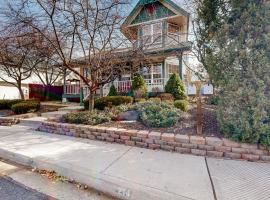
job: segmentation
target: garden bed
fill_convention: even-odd
[[[145,126],[144,124],[138,121],[131,122],[119,121],[113,121],[102,124],[102,126],[121,128],[130,129],[146,130],[151,131],[155,131],[171,133],[178,134],[193,135],[197,135],[196,128],[197,123],[196,120],[196,116],[197,112],[196,108],[196,104],[190,104],[189,108],[187,112],[182,113],[182,115],[178,121],[173,127],[161,128],[153,128]],[[222,137],[222,135],[219,131],[218,124],[215,111],[216,107],[212,105],[203,105],[203,135],[201,136],[209,136]]]

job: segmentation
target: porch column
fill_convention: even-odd
[[[183,80],[183,52],[181,52],[179,56],[178,54],[179,66],[179,75],[182,80]]]
[[[165,88],[166,82],[165,77],[166,79],[165,72],[165,66],[166,68],[165,64],[165,60],[163,60],[162,65],[162,71],[163,85],[163,92],[165,92]]]
[[[83,99],[84,101],[83,87],[80,87],[80,106],[83,106],[84,104]]]
[[[167,35],[167,23],[164,19],[162,22],[162,46],[164,49],[166,45],[166,41],[167,37],[166,39]]]

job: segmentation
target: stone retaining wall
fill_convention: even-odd
[[[20,120],[15,118],[0,117],[0,126],[9,126],[19,123]]]
[[[37,129],[40,131],[57,134],[91,139],[92,140],[98,140],[123,144],[131,146],[136,146],[144,148],[155,149],[178,152],[178,153],[191,154],[200,156],[219,157],[223,157],[233,159],[242,159],[250,161],[266,161],[270,162],[270,155],[269,150],[261,146],[241,143],[234,142],[227,139],[221,139],[214,137],[206,137],[181,135],[179,134],[175,135],[171,133],[150,132],[143,130],[131,130],[115,128],[110,128],[98,126],[79,125],[51,122],[45,122]]]

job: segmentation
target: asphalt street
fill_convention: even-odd
[[[27,188],[22,185],[18,184],[15,182],[2,177],[0,177],[0,199],[3,200],[51,200],[55,199],[45,195],[31,189]]]

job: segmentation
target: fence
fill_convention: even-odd
[[[48,100],[46,101],[57,100],[62,100],[63,90],[63,86],[46,86],[39,84],[29,84],[29,98],[39,99],[39,100],[43,101]]]

